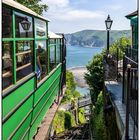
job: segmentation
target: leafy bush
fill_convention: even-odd
[[[107,140],[106,130],[105,121],[103,109],[103,96],[102,92],[100,92],[97,99],[95,106],[93,106],[92,113],[92,121],[91,119],[92,123],[92,127],[94,132],[94,134],[97,140]]]
[[[62,111],[58,111],[55,116],[54,120],[53,121],[53,127],[57,134],[58,133],[65,131],[65,129],[68,129],[74,126],[75,126],[75,122],[74,115],[71,113],[67,111],[67,112]]]
[[[65,129],[68,129],[76,125],[75,123],[75,119],[73,114],[72,113],[67,111],[66,113],[65,111]]]
[[[65,124],[64,126],[65,120],[64,121],[65,116],[64,111],[58,111],[55,116],[55,117],[53,121],[53,127],[57,134],[58,133],[59,133],[65,130]]]
[[[76,87],[76,83],[74,81],[74,74],[73,76],[72,72],[66,71],[66,83],[67,89],[70,89],[68,90],[74,91]]]
[[[87,71],[88,71],[85,75],[85,79],[90,88],[91,97],[93,102],[96,102],[98,94],[103,88],[103,56],[100,54],[96,54],[98,55],[95,55],[88,65],[85,67],[87,67]]]
[[[66,84],[67,88],[65,92],[64,96],[61,102],[62,103],[64,103],[71,102],[72,98],[76,98],[80,97],[80,93],[74,89],[76,89],[76,83],[74,81],[74,77],[72,73],[72,72],[67,71],[66,74]]]
[[[117,56],[117,47],[118,47],[123,51],[127,48],[131,46],[131,39],[130,38],[122,37],[121,38],[113,42],[109,47],[109,53],[115,56]],[[102,52],[102,55],[106,54],[106,48],[104,48]]]
[[[80,124],[85,123],[86,120],[84,115],[85,111],[85,109],[84,108],[80,108],[78,112],[78,121]]]

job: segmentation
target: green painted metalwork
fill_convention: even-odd
[[[36,43],[35,32],[35,24],[33,24],[33,33],[34,38],[34,42],[33,46],[34,44],[33,49],[33,57],[34,55],[33,64],[33,69],[36,73],[36,45],[35,41]],[[33,23],[34,23],[34,17],[33,19]]]
[[[2,113],[3,118],[7,116],[5,115],[9,115],[7,114],[11,112],[9,111],[11,111],[25,98],[29,93],[33,91],[35,87],[34,82],[35,79],[33,77],[31,80],[27,82],[22,86],[21,86],[5,98],[2,100],[3,108],[3,115]],[[10,105],[7,105],[7,103],[10,103]]]
[[[14,39],[12,38],[2,38],[2,41],[14,41]]]
[[[18,10],[12,8],[12,26],[13,38],[3,38],[2,41],[11,41],[13,44],[13,49],[12,53],[13,57],[12,56],[13,62],[13,75],[14,79],[13,80],[14,85],[11,89],[13,90],[6,90],[9,92],[3,93],[3,94],[2,105],[2,136],[4,140],[10,139],[15,140],[23,139],[28,140],[32,139],[35,134],[37,130],[37,128],[41,122],[44,116],[54,101],[56,97],[56,96],[60,90],[60,79],[62,71],[62,65],[60,62],[51,72],[50,69],[49,63],[50,51],[50,46],[48,38],[48,24],[46,20],[46,24],[47,28],[46,27],[47,36],[43,38],[37,38],[35,35],[35,24],[32,25],[34,25],[33,30],[33,34],[34,32],[33,38],[16,38],[15,33],[15,16],[14,12],[21,12],[32,17],[34,24],[34,18],[38,18],[33,16],[28,13]],[[32,73],[24,78],[24,81],[22,78],[20,81],[16,82],[16,41],[29,41],[32,40],[33,42],[33,73]],[[36,41],[38,41],[39,40],[46,40],[47,46],[46,44],[48,55],[48,72],[49,72],[44,79],[42,79],[38,84],[37,82],[37,78],[35,74],[36,70]],[[55,45],[55,66],[56,64],[56,44]],[[60,56],[62,57],[62,52],[61,52]],[[55,44],[60,42],[56,41]],[[60,48],[61,50],[62,51],[62,48]]]
[[[28,129],[31,119],[31,115],[33,112],[32,122],[32,126],[31,130],[34,129],[32,130],[37,130],[37,128],[46,112],[51,105],[55,97],[59,90],[59,85],[61,69],[61,66],[59,66],[52,75],[50,75],[46,81],[34,92],[35,97],[33,101],[33,95],[11,116],[3,125],[3,135],[6,140],[12,133],[16,133],[13,135],[12,134],[13,139],[17,139],[23,136],[25,131]],[[34,89],[35,91],[35,85],[33,84],[35,79],[36,78],[33,78],[27,83],[22,86],[17,90],[8,96],[3,102],[3,107],[9,107],[4,109],[5,113],[3,114],[9,114],[7,113],[11,110],[28,95],[28,93]],[[13,105],[7,106],[6,103],[10,102],[11,99],[13,101]],[[39,112],[41,108],[46,111],[38,113]],[[30,134],[30,137],[32,137],[34,133],[35,135],[35,131],[33,131],[31,136]],[[23,124],[21,126],[20,124],[23,120]],[[18,128],[15,132],[15,128],[18,127]],[[22,89],[26,89],[26,93],[25,95],[25,90]],[[32,106],[33,104],[34,101],[34,107]],[[44,88],[47,87],[49,88]],[[42,115],[39,114],[41,113]],[[9,102],[8,100],[9,98]],[[15,121],[16,119],[16,123]],[[12,123],[12,127],[11,125]],[[10,128],[9,126],[10,124]]]
[[[55,51],[54,56],[55,54],[54,58],[55,56],[55,67],[56,65],[56,49],[57,45],[56,47],[57,39],[55,39]]]
[[[48,45],[47,49],[48,47],[48,74],[50,71],[50,50],[49,39],[47,42],[47,47]]]
[[[42,40],[46,40],[48,38],[36,38],[36,40],[39,40],[37,41]]]
[[[13,78],[13,83],[16,84],[16,44],[14,39],[13,44],[13,74],[14,80]],[[13,34],[13,38],[15,38],[15,15],[13,10],[12,20],[12,24]]]
[[[135,15],[134,12],[132,15],[126,16],[129,20],[130,18],[130,22],[132,27],[132,46],[134,49],[138,49],[138,15],[135,11]]]

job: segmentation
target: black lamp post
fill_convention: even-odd
[[[31,22],[29,22],[27,17],[25,17],[23,21],[21,23],[22,28],[24,29],[26,33],[26,38],[28,35],[28,31],[30,28]]]
[[[107,18],[105,21],[107,33],[107,55],[109,52],[109,32],[111,29],[112,24],[113,20],[111,20],[109,14]]]

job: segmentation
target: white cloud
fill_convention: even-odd
[[[74,20],[80,20],[84,19],[83,20],[97,18],[95,19],[99,18],[97,19],[102,18],[104,18],[104,13],[100,11],[94,11],[79,9],[75,9],[71,7],[70,6],[69,0],[43,0],[43,2],[47,2],[46,3],[49,7],[48,12],[43,14],[45,15],[49,18],[53,20],[71,21]]]
[[[44,4],[45,3],[49,6],[51,7],[49,8],[53,7],[51,8],[58,7],[62,7],[60,8],[65,7],[67,7],[69,4],[69,0],[43,0]]]
[[[119,3],[115,4],[114,2],[114,5],[105,3],[98,8],[95,7],[97,5],[96,1],[93,7],[94,8],[87,8],[87,6],[81,6],[81,8],[79,5],[81,1],[83,5],[87,3],[87,1],[89,5],[89,1],[94,1],[92,0],[80,0],[75,1],[71,2],[71,0],[41,0],[45,3],[49,6],[49,7],[48,11],[43,13],[44,15],[45,16],[51,20],[51,23],[49,23],[49,30],[51,30],[55,32],[74,32],[78,30],[87,29],[105,29],[105,25],[104,21],[109,13],[111,13],[111,18],[114,20],[113,24],[112,29],[123,29],[121,28],[127,29],[129,24],[127,26],[127,23],[122,25],[121,23],[125,23],[123,21],[123,17],[122,17],[120,23],[115,22],[116,17],[117,19],[117,15],[119,12],[119,18],[122,13],[121,11],[123,7],[124,6]]]
[[[63,14],[60,14],[60,16],[58,12],[55,16],[56,20],[57,19],[70,21],[75,20],[77,20],[82,19],[80,20],[84,19],[82,20],[92,19],[96,19],[94,18],[98,19],[96,18],[100,19],[98,18],[104,18],[105,17],[103,13],[101,12],[96,11],[96,12],[85,10],[69,10]]]

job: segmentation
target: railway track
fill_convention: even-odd
[[[49,138],[49,140],[90,140],[89,135],[89,123],[88,125],[87,123],[73,128],[72,129],[59,134],[55,136]]]

